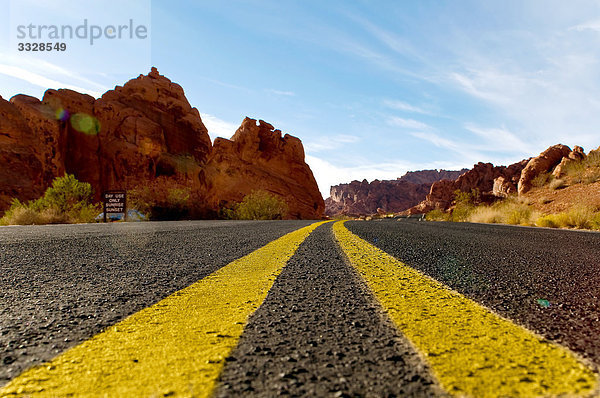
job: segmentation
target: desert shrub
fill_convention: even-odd
[[[584,183],[588,184],[600,181],[600,151],[596,150],[597,151],[591,151],[587,157],[581,161],[573,161],[567,163],[564,170],[566,175],[571,176],[572,181],[578,183]]]
[[[66,174],[65,176],[56,178],[53,182],[51,187],[47,189],[43,197],[34,202],[32,206],[37,210],[53,208],[60,212],[66,213],[77,207],[82,207],[91,202],[93,192],[90,184],[78,181],[74,175]]]
[[[553,180],[553,176],[549,173],[542,173],[538,175],[532,180],[532,185],[535,187],[542,187],[544,186]]]
[[[254,191],[250,194],[245,196],[241,202],[236,204],[232,209],[226,209],[224,212],[227,218],[242,220],[268,220],[283,219],[287,214],[288,208],[287,204],[283,199],[265,191]]]
[[[549,187],[551,190],[555,190],[562,189],[568,186],[565,180],[563,179],[554,179],[549,183]]]
[[[479,223],[504,223],[504,218],[503,213],[499,209],[492,206],[487,206],[483,205],[474,209],[469,216],[469,221]]]
[[[575,206],[568,211],[559,213],[546,215],[538,218],[535,225],[542,227],[557,228],[597,229],[600,229],[600,212],[596,212],[591,208],[584,206]]]
[[[509,196],[508,198],[497,202],[490,206],[482,205],[475,207],[468,216],[468,221],[472,222],[491,223],[500,223],[518,225],[533,225],[539,215],[534,210],[527,199],[521,198],[514,196]]]
[[[152,183],[141,185],[128,191],[128,207],[134,208],[144,214],[150,219],[155,220],[176,220],[185,218],[190,216],[190,211],[194,204],[194,195],[189,185],[183,180],[163,176],[156,179]]]
[[[0,225],[4,226],[9,225],[34,225],[43,224],[40,213],[30,208],[25,204],[21,203],[18,199],[14,199],[12,203],[10,208],[6,211],[4,215],[0,220]]]
[[[533,224],[532,217],[533,213],[533,209],[525,205],[515,206],[511,209],[508,210],[508,214],[506,220],[506,224],[519,225],[529,225]]]
[[[571,176],[576,176],[580,175],[584,173],[586,169],[586,163],[585,159],[581,161],[570,161],[566,163],[563,170],[566,175]]]
[[[587,184],[591,184],[600,181],[600,169],[593,169],[595,170],[591,170],[588,174],[587,173],[583,179],[583,182]]]
[[[591,229],[591,222],[594,217],[594,213],[589,207],[581,206],[575,206],[567,212],[568,218],[568,226],[571,227],[581,229]]]
[[[90,184],[78,181],[73,175],[66,174],[65,176],[56,178],[53,182],[52,186],[47,189],[43,197],[27,203],[23,203],[18,200],[14,199],[9,209],[0,220],[0,225],[23,225],[46,224],[75,223],[82,223],[93,222],[96,215],[101,211],[99,205],[91,203],[93,191]]]
[[[591,228],[596,230],[600,230],[600,212],[596,212],[592,218],[590,222],[591,226]]]
[[[468,221],[471,214],[475,209],[477,204],[481,202],[481,197],[479,189],[474,189],[469,192],[465,192],[458,190],[454,191],[454,207],[453,207],[450,219],[451,221],[460,222]]]
[[[426,220],[431,221],[450,221],[451,215],[452,214],[442,211],[444,210],[438,209],[434,209],[426,214],[425,216]]]

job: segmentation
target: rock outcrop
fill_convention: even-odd
[[[586,158],[586,155],[583,148],[579,146],[575,146],[568,156],[562,158],[561,162],[555,167],[552,173],[555,178],[559,178],[563,176],[566,169],[571,164],[582,161]]]
[[[217,138],[207,164],[203,171],[203,178],[207,181],[208,201],[210,207],[217,208],[225,207],[242,200],[245,195],[253,190],[263,190],[284,198],[288,204],[289,217],[303,219],[320,218],[324,210],[324,203],[311,170],[306,164],[304,151],[301,141],[297,138],[287,134],[283,138],[281,132],[265,121],[245,118],[240,127],[230,140]]]
[[[26,201],[39,197],[55,177],[68,173],[74,174],[78,179],[92,184],[98,200],[103,190],[137,188],[165,178],[182,182],[195,193],[194,214],[217,214],[220,208],[239,201],[254,189],[263,189],[283,197],[288,202],[291,218],[322,218],[324,204],[309,166],[305,163],[303,147],[299,139],[288,135],[281,137],[282,133],[263,121],[258,127],[253,119],[246,119],[232,140],[218,139],[214,148],[198,111],[188,103],[182,87],[152,69],[148,75],[143,75],[107,92],[99,99],[70,90],[47,90],[42,100],[22,95],[14,96],[10,102],[0,99],[0,212],[4,211],[13,197]]]
[[[343,215],[352,216],[369,215],[379,213],[395,213],[403,211],[417,204],[423,200],[429,191],[432,183],[445,179],[454,179],[467,170],[456,171],[438,170],[422,170],[424,171],[409,172],[396,180],[375,180],[370,183],[366,180],[331,186],[330,196],[325,202],[325,213],[329,216]]]
[[[40,151],[39,138],[35,131],[29,125],[26,118],[20,111],[18,107],[0,97],[0,210],[7,209],[13,197],[23,200],[27,200],[39,197],[43,193],[44,175],[43,164],[40,159],[44,156]]]
[[[473,190],[478,190],[482,199],[488,201],[493,201],[495,197],[500,197],[506,194],[512,193],[517,191],[517,185],[522,171],[529,160],[524,160],[509,166],[495,166],[490,163],[478,163],[470,170],[461,175],[454,181],[446,180],[437,182],[432,185],[430,191],[425,200],[409,210],[410,214],[424,213],[436,209],[446,210],[452,205],[456,191],[469,192]]]
[[[568,157],[571,152],[571,149],[565,145],[559,144],[560,145],[555,145],[549,148],[536,157],[530,160],[522,171],[518,184],[518,192],[520,195],[529,191],[532,187],[534,178],[539,175],[550,171],[562,161],[563,157]]]
[[[453,205],[454,197],[457,190],[464,192],[479,191],[481,200],[485,202],[489,202],[506,197],[511,194],[517,194],[521,195],[531,190],[535,178],[541,174],[551,172],[556,177],[562,176],[565,165],[574,162],[578,162],[586,158],[583,148],[576,145],[572,151],[568,146],[558,144],[547,149],[538,156],[518,162],[507,167],[503,166],[494,166],[490,163],[478,163],[470,170],[462,175],[454,181],[441,181],[433,184],[425,200],[409,210],[409,214],[425,213],[435,209],[447,210]]]

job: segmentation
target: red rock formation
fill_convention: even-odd
[[[568,156],[562,158],[561,162],[555,167],[552,173],[554,177],[558,178],[563,177],[565,169],[569,166],[567,165],[584,160],[586,156],[583,148],[579,146],[575,146]]]
[[[15,105],[1,98],[0,99],[0,210],[6,209],[14,197],[24,200],[28,200],[39,197],[43,192],[43,166],[40,160],[41,154],[39,150],[39,140],[34,130],[29,127],[27,120]]]
[[[452,204],[455,195],[455,191],[470,192],[473,190],[478,190],[484,200],[490,201],[494,200],[494,187],[496,186],[496,195],[502,191],[507,193],[516,192],[516,185],[519,180],[522,170],[529,160],[524,160],[506,167],[504,166],[495,166],[490,163],[478,163],[470,170],[463,174],[453,181],[446,180],[434,183],[431,187],[430,191],[425,200],[408,211],[411,214],[425,213],[434,209],[448,209]],[[501,181],[501,188],[498,186]]]
[[[520,179],[518,183],[518,193],[521,194],[528,192],[532,187],[532,183],[535,177],[539,175],[550,171],[559,164],[564,157],[568,157],[571,152],[571,149],[564,145],[560,144],[551,147],[547,149],[538,156],[531,159],[521,173]]]
[[[231,141],[219,139],[213,150],[209,136],[197,109],[191,107],[181,87],[160,74],[153,68],[147,76],[142,75],[106,93],[99,99],[69,90],[47,90],[42,101],[26,96],[14,96],[10,103],[0,99],[0,212],[6,209],[11,197],[27,200],[39,197],[55,177],[68,173],[74,174],[79,180],[91,183],[99,200],[101,191],[112,189],[129,189],[150,184],[158,178],[183,182],[194,192],[196,213],[218,212],[219,206],[238,201],[253,190],[262,188],[285,198],[290,208],[290,218],[322,218],[324,204],[311,171],[304,161],[304,152],[300,139],[287,135],[281,138],[281,132],[262,121],[260,127],[251,119],[246,119]]]
[[[366,179],[361,182],[356,181],[331,187],[330,196],[325,203],[327,216],[343,215],[352,216],[368,215],[378,213],[395,213],[403,211],[417,204],[425,198],[433,182],[446,178],[454,179],[467,170],[457,171],[435,170],[422,170],[424,171],[409,172],[396,180],[387,180],[381,181],[375,180],[369,184]]]
[[[454,180],[464,173],[468,171],[468,169],[463,169],[459,171],[439,170],[431,170],[410,171],[406,173],[401,177],[397,179],[400,180],[417,184],[432,184],[438,181],[445,180]]]
[[[289,208],[288,216],[292,218],[315,219],[323,217],[324,203],[311,170],[305,163],[303,146],[299,139],[287,134],[282,137],[281,132],[262,120],[257,123],[255,119],[245,118],[240,127],[230,140],[216,138],[210,158],[203,172],[207,182],[208,194],[208,204],[213,208],[227,207],[242,200],[244,196],[253,190],[264,190],[284,198]]]

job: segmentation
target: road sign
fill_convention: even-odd
[[[107,214],[123,214],[123,218],[125,221],[127,216],[126,195],[126,191],[108,191],[103,193],[104,222],[107,222]]]

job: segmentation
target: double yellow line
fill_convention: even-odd
[[[0,397],[22,396],[51,397],[161,397],[166,396],[205,397],[211,394],[227,356],[236,345],[249,316],[260,306],[282,269],[308,235],[323,222],[319,222],[290,233],[229,264],[194,284],[165,298],[156,304],[134,314],[90,339],[60,355],[51,362],[26,371],[0,390]]]
[[[485,397],[513,397],[586,396],[593,393],[597,383],[595,374],[577,359],[573,353],[530,332],[403,263],[348,231],[342,223],[336,223],[333,228],[337,240],[353,266],[357,270],[400,331],[408,338],[425,357],[435,375],[444,389],[454,396]]]
[[[0,397],[29,396],[51,397],[74,396],[175,396],[206,397],[212,394],[226,358],[235,347],[251,314],[261,305],[280,272],[309,234],[324,222],[319,222],[290,233],[231,263],[198,282],[131,316],[87,341],[63,353],[49,363],[29,369],[0,390]],[[583,396],[591,394],[596,387],[596,376],[569,351],[546,341],[409,267],[354,235],[341,222],[334,225],[335,236],[350,262],[365,280],[379,302],[402,333],[407,336],[424,356],[441,385],[452,395],[480,397],[527,396]]]

